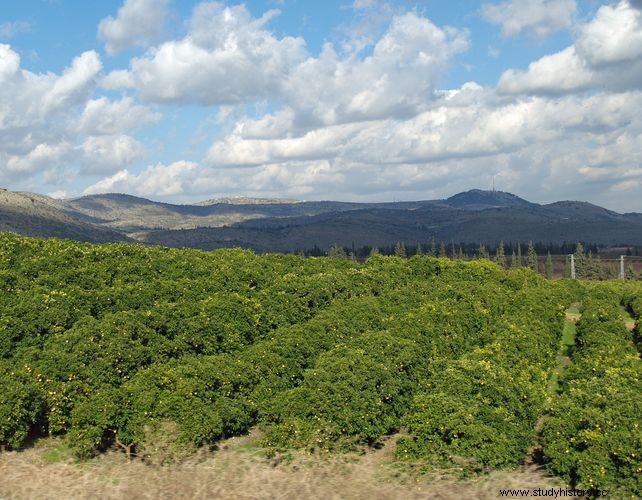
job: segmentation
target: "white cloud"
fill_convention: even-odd
[[[10,45],[4,44],[0,44],[0,79],[1,77],[3,82],[14,77],[17,73],[20,66],[20,57],[16,52],[12,50]]]
[[[641,184],[640,180],[626,180],[628,181],[623,181],[613,185],[610,188],[611,191],[620,192],[624,191],[628,191],[640,188]]]
[[[67,192],[63,190],[57,190],[46,194],[48,196],[55,199],[66,199],[70,197],[68,192]]]
[[[639,62],[642,57],[642,13],[626,2],[621,2],[615,6],[605,5],[599,9],[594,19],[589,23],[582,26],[576,45],[579,56],[594,67],[619,63]]]
[[[542,39],[558,31],[568,28],[572,25],[577,9],[575,0],[510,0],[497,4],[483,4],[482,9],[482,14],[487,21],[501,26],[503,35],[510,37],[526,34]]]
[[[151,111],[148,107],[135,104],[131,97],[126,97],[111,103],[105,96],[87,102],[80,118],[78,128],[80,132],[90,135],[111,135],[141,127],[147,124],[157,123],[161,118],[161,114]]]
[[[88,95],[90,90],[94,87],[98,73],[101,71],[102,67],[99,56],[93,51],[89,51],[82,54],[74,59],[70,68],[66,69],[60,77],[55,79],[51,88],[44,96],[43,101],[43,112],[47,114],[74,106],[85,100]]]
[[[185,161],[178,161],[168,165],[158,164],[154,166],[149,166],[142,172],[134,175],[124,168],[111,176],[100,181],[85,189],[83,194],[91,194],[111,192],[119,192],[130,193],[142,196],[166,196],[179,195],[184,192],[186,186],[190,181],[190,176],[198,166],[194,163]]]
[[[158,121],[161,116],[147,107],[136,104],[132,98],[125,97],[113,102],[104,97],[91,100],[90,96],[95,89],[102,65],[98,55],[92,51],[81,53],[60,75],[52,73],[38,74],[21,68],[19,55],[8,45],[0,45],[0,162],[0,177],[9,181],[24,180],[43,174],[45,181],[54,184],[67,182],[79,174],[94,173],[111,173],[142,158],[145,152],[143,145],[124,132]]]
[[[428,20],[412,12],[393,18],[388,29],[372,48],[372,54],[362,59],[354,57],[341,58],[328,43],[318,58],[309,58],[292,70],[284,85],[283,98],[296,113],[296,122],[303,126],[310,124],[333,124],[389,117],[413,116],[432,100],[437,78],[444,72],[452,55],[467,49],[468,43],[466,32],[452,29],[440,29]]]
[[[508,70],[502,74],[497,87],[503,92],[511,93],[530,92],[555,94],[586,89],[594,83],[596,75],[588,66],[585,60],[579,57],[573,45],[555,54],[545,56],[529,64],[528,70],[524,72],[516,70]]]
[[[103,89],[110,90],[116,90],[134,88],[135,84],[133,77],[129,71],[125,70],[113,70],[100,80],[100,85]]]
[[[30,151],[25,155],[17,155],[9,156],[6,162],[6,167],[9,172],[21,175],[27,175],[39,170],[57,168],[74,157],[73,144],[66,142],[61,142],[57,144],[50,144],[42,143],[38,144]]]
[[[526,71],[507,70],[500,78],[498,86],[502,92],[513,93],[561,93],[581,91],[590,88],[608,89],[618,91],[642,87],[642,13],[627,2],[623,1],[614,6],[606,5],[599,8],[594,19],[579,27],[579,34],[575,44],[557,53],[545,56],[531,63]]]
[[[182,39],[166,42],[148,52],[145,56],[133,59],[131,63],[131,77],[143,97],[154,102],[196,103],[205,105],[232,104],[268,97],[279,93],[281,82],[286,74],[304,55],[304,42],[301,38],[286,37],[279,39],[263,27],[277,12],[271,10],[259,19],[253,19],[244,5],[229,7],[216,3],[202,3],[195,8],[190,25],[189,35]]]
[[[430,162],[451,157],[471,157],[477,155],[493,155],[519,148],[530,142],[560,139],[572,133],[600,132],[622,128],[636,118],[638,106],[642,106],[642,99],[639,94],[625,94],[553,100],[542,98],[531,98],[503,103],[479,87],[470,84],[456,92],[449,93],[428,110],[408,119],[390,118],[338,125],[321,126],[296,137],[276,137],[270,120],[246,120],[227,136],[213,144],[208,154],[208,160],[211,165],[245,166],[288,161],[298,161],[327,158],[343,158],[365,163],[396,164],[411,162]],[[270,132],[262,137],[256,130],[263,122]],[[284,128],[282,134],[287,136],[289,129]]]
[[[20,68],[20,56],[8,45],[0,44],[0,82],[2,89],[0,96],[0,130],[31,127],[48,119],[55,114],[68,112],[84,102],[93,88],[102,66],[100,59],[94,51],[84,52],[73,60],[71,66],[65,69],[60,76],[52,73],[38,74]]]
[[[116,18],[110,16],[101,20],[98,29],[98,35],[106,44],[107,53],[113,55],[124,49],[135,46],[147,46],[156,41],[163,33],[168,13],[168,0],[125,0],[123,6],[119,8]]]
[[[486,185],[490,175],[497,175],[503,189],[511,188],[541,199],[558,190],[559,197],[568,197],[568,191],[591,185],[593,177],[584,169],[590,165],[603,170],[605,180],[640,175],[629,168],[642,160],[642,121],[637,110],[642,109],[642,92],[632,92],[583,96],[506,98],[471,82],[459,89],[445,92],[424,111],[411,118],[387,118],[316,127],[293,137],[286,116],[272,115],[254,120],[244,119],[226,136],[212,145],[207,158],[212,173],[202,172],[202,177],[215,176],[214,186],[226,186],[233,192],[260,192],[283,196],[318,198],[343,196],[348,199],[389,196],[422,198],[436,186],[446,186],[453,191]],[[532,179],[538,179],[539,191],[535,190]]]
[[[29,21],[19,20],[17,21],[6,21],[0,24],[0,38],[5,39],[9,39],[14,37],[19,34],[24,33],[29,33],[32,29],[32,25]]]
[[[114,134],[89,137],[79,148],[82,153],[83,173],[106,173],[115,171],[140,159],[144,156],[145,152],[143,145],[132,137],[122,134]]]

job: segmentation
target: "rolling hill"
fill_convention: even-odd
[[[114,242],[127,242],[132,240],[124,234],[102,226],[89,223],[74,217],[67,212],[63,204],[42,195],[32,195],[28,193],[17,193],[5,190],[0,190],[0,231],[13,232],[28,236],[66,238],[80,241],[97,243]]]
[[[302,201],[278,199],[228,198],[208,200],[190,205],[167,204],[124,194],[91,195],[69,200],[55,200],[42,195],[4,191],[0,200],[0,229],[35,236],[56,236],[88,241],[136,241],[155,245],[209,249],[238,246],[261,251],[291,251],[316,247],[323,249],[335,244],[348,247],[383,246],[402,241],[410,244],[429,242],[433,237],[437,241],[494,245],[498,242],[536,241],[556,243],[582,241],[602,245],[642,245],[642,213],[620,214],[586,202],[562,201],[545,205],[536,204],[509,193],[498,191],[470,190],[443,200],[381,203],[357,203],[326,201]]]

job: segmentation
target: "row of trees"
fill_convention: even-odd
[[[593,293],[596,304],[578,338],[576,382],[568,382],[558,417],[547,436],[551,469],[573,482],[582,477],[599,478],[600,468],[582,469],[586,457],[605,467],[611,482],[576,483],[601,485],[624,479],[627,492],[638,486],[634,468],[640,433],[631,418],[639,418],[639,358],[629,333],[614,327],[620,303],[597,293],[607,287],[633,311],[639,311],[642,291],[638,283],[590,283],[568,280],[549,281],[528,268],[503,268],[485,259],[470,261],[440,259],[424,256],[405,258],[374,255],[362,263],[342,258],[307,258],[233,250],[208,252],[127,245],[92,245],[56,240],[39,240],[0,234],[0,448],[22,448],[30,435],[61,435],[78,456],[92,456],[112,446],[156,464],[176,460],[198,448],[261,426],[265,435],[264,445],[275,452],[295,448],[341,450],[378,443],[385,435],[406,429],[396,451],[398,458],[426,467],[449,467],[458,472],[477,473],[497,468],[518,468],[531,445],[537,422],[547,410],[547,388],[559,348],[565,306]],[[586,438],[570,455],[557,436]],[[583,380],[590,382],[581,393],[571,389]],[[596,414],[591,408],[592,397],[603,403]],[[585,455],[587,442],[594,450]]]
[[[430,382],[432,374],[471,350],[492,341],[499,331],[511,332],[506,318],[513,312],[527,324],[557,307],[543,280],[524,270],[503,271],[490,262],[445,261],[425,257],[406,259],[373,256],[364,264],[342,259],[305,259],[284,255],[257,255],[241,250],[206,252],[123,245],[92,245],[0,235],[0,384],[0,445],[20,448],[30,433],[64,435],[78,455],[91,455],[114,445],[156,461],[154,440],[168,428],[175,443],[168,448],[186,449],[245,432],[257,423],[266,427],[268,446],[345,446],[373,442],[400,427],[417,391]]]
[[[480,250],[480,245],[475,243],[457,242],[452,241],[448,242],[432,239],[432,240],[410,244],[407,242],[403,242],[407,257],[418,255],[427,255],[440,257],[472,259],[479,256]],[[351,255],[358,260],[363,260],[370,256],[373,250],[383,255],[395,255],[395,249],[400,242],[392,244],[374,247],[368,245],[357,247],[354,244],[350,246],[333,245],[332,247],[340,247],[347,256]],[[540,256],[544,256],[549,253],[553,256],[568,255],[574,252],[576,248],[576,243],[564,242],[559,244],[550,242],[533,241],[534,250]],[[509,258],[513,253],[526,255],[527,244],[517,242],[502,242],[504,256]],[[329,248],[314,247],[300,250],[293,252],[301,256],[314,257],[327,256]],[[605,250],[596,244],[584,243],[585,252],[591,252],[596,255]],[[623,251],[627,255],[638,255],[642,253],[642,247],[628,247]],[[500,243],[496,245],[484,245],[485,251],[492,256],[496,256]]]
[[[515,249],[508,254],[502,241],[491,251],[482,244],[475,248],[474,252],[464,252],[462,245],[457,251],[453,243],[448,247],[442,241],[437,249],[434,240],[432,246],[425,253],[423,247],[419,244],[408,249],[403,242],[398,242],[393,246],[382,251],[378,248],[371,248],[368,257],[381,254],[392,255],[403,258],[413,255],[419,256],[426,255],[436,257],[464,260],[487,259],[498,263],[501,267],[508,268],[527,267],[552,279],[556,274],[556,267],[552,255],[549,250],[544,258],[538,254],[535,243],[529,241],[523,254],[521,244],[517,243]],[[595,255],[591,249],[586,252],[582,242],[576,244],[573,253],[575,261],[576,277],[583,279],[605,280],[619,278],[619,271],[618,264],[611,262],[603,262],[599,255]],[[351,251],[338,245],[334,245],[328,249],[327,254],[330,258],[358,261],[357,255]],[[628,264],[625,270],[625,279],[642,279],[642,273],[638,273],[632,264]],[[570,260],[566,254],[561,276],[571,278],[571,267]]]
[[[609,496],[620,498],[638,498],[642,490],[642,427],[639,422],[642,411],[642,361],[623,320],[622,305],[632,307],[642,295],[639,287],[629,288],[625,284],[587,285],[583,300],[582,315],[577,327],[577,334],[571,358],[572,362],[564,374],[560,394],[555,395],[542,429],[542,448],[544,461],[548,469],[567,480],[574,488],[609,490]]]

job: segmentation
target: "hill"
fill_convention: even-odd
[[[244,246],[260,251],[292,251],[297,249],[317,247],[325,249],[334,244],[350,247],[385,246],[400,240],[410,244],[429,242],[433,237],[437,241],[494,245],[501,241],[536,241],[557,243],[583,241],[603,245],[619,244],[642,245],[642,218],[636,215],[623,215],[584,203],[566,202],[549,205],[523,204],[505,207],[481,209],[460,209],[444,204],[427,204],[417,209],[392,210],[385,208],[371,208],[321,214],[307,217],[271,218],[244,221],[227,227],[215,228],[201,228],[184,231],[156,231],[143,235],[146,242],[177,247],[194,247],[206,249],[230,246]]]
[[[494,245],[499,242],[536,241],[555,243],[582,241],[602,245],[642,245],[642,213],[620,214],[583,201],[562,201],[542,206],[506,192],[470,190],[443,200],[377,203],[365,203],[233,197],[208,200],[194,204],[169,204],[124,194],[104,194],[85,196],[69,200],[55,200],[42,195],[4,191],[2,229],[35,236],[60,236],[86,241],[122,241],[130,238],[144,243],[175,247],[189,247],[205,249],[238,246],[261,251],[291,251],[316,247],[323,249],[335,244],[348,247],[385,246],[401,241],[411,244],[437,241]]]
[[[490,208],[494,208],[518,206],[533,206],[536,205],[523,199],[513,194],[500,191],[485,191],[477,189],[473,189],[465,192],[459,193],[445,200],[447,204],[453,207],[469,210],[482,210]]]
[[[5,190],[0,190],[0,231],[13,232],[28,236],[68,238],[79,241],[99,243],[104,242],[117,242],[132,241],[125,235],[106,227],[102,227],[76,218],[64,211],[63,203],[41,195],[35,195],[28,193],[17,193]]]

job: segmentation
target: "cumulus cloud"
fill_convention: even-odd
[[[117,101],[111,102],[105,96],[87,102],[80,118],[78,128],[83,133],[89,135],[111,135],[141,127],[147,124],[157,123],[161,118],[161,113],[151,111],[148,107],[136,104],[131,97],[125,97]]]
[[[134,88],[135,83],[131,73],[126,70],[113,70],[100,80],[100,85],[103,89],[110,90],[117,90],[130,88]]]
[[[437,80],[446,68],[452,56],[468,47],[467,35],[465,31],[450,29],[441,29],[426,19],[413,12],[393,17],[388,29],[372,48],[372,54],[362,59],[355,57],[342,58],[328,43],[318,58],[311,57],[293,69],[285,81],[283,98],[295,112],[299,124],[333,124],[381,118],[387,116],[397,117],[412,116],[426,106],[432,99]]]
[[[387,22],[365,32],[344,30],[346,42],[326,43],[318,54],[310,54],[303,39],[285,36],[268,29],[276,10],[254,18],[246,7],[207,3],[196,6],[181,38],[160,43],[132,60],[128,68],[102,74],[97,54],[83,53],[60,74],[34,74],[21,68],[19,55],[7,45],[0,45],[0,166],[0,179],[45,173],[45,177],[60,183],[74,175],[101,176],[85,193],[117,191],[184,201],[231,194],[368,200],[430,198],[474,187],[486,187],[494,175],[501,188],[541,201],[572,197],[636,208],[642,184],[642,93],[641,14],[632,1],[603,5],[591,20],[574,25],[575,42],[565,49],[532,62],[526,70],[506,70],[495,87],[483,87],[471,81],[455,89],[439,89],[446,73],[470,44],[467,30],[438,26],[417,12],[390,11]],[[139,171],[133,166],[152,151],[133,135],[142,126],[157,123],[161,118],[156,109],[168,109],[180,120],[183,106],[212,107],[210,116],[194,126],[199,141],[211,131],[216,134],[200,164],[184,161],[163,161]],[[575,20],[575,3],[560,1],[570,15],[549,22],[538,8],[550,2],[535,1],[528,22],[515,14],[515,27],[499,21],[507,36],[527,35],[543,37]],[[352,9],[377,9],[376,2],[358,0]],[[127,91],[115,99],[93,94],[102,90]]]
[[[101,68],[101,61],[94,51],[84,52],[73,60],[70,66],[59,75],[52,73],[40,74],[31,72],[21,68],[19,55],[8,45],[0,44],[0,85],[2,89],[0,96],[0,163],[4,160],[5,168],[3,174],[5,178],[22,178],[42,171],[60,168],[75,158],[74,139],[67,129],[67,118],[86,100],[94,85]]]
[[[574,44],[557,53],[545,56],[531,63],[526,71],[509,70],[502,74],[498,86],[500,91],[510,93],[560,93],[581,91],[590,88],[597,88],[621,91],[642,86],[642,13],[628,2],[622,0],[619,4],[602,6],[591,21],[579,27],[579,35]]]
[[[218,3],[202,3],[195,8],[190,24],[189,34],[185,38],[166,42],[148,52],[145,56],[133,59],[130,72],[134,84],[144,98],[156,102],[194,103],[208,105],[234,104],[269,97],[278,93],[283,78],[294,65],[303,58],[305,42],[300,38],[284,37],[279,39],[264,27],[278,11],[271,11],[255,20],[244,5],[228,7]]]
[[[76,175],[111,173],[142,158],[146,150],[141,143],[125,133],[151,123],[156,123],[160,118],[159,114],[127,97],[112,102],[105,97],[91,99],[102,69],[100,58],[94,51],[85,52],[73,59],[70,65],[60,73],[34,73],[22,68],[19,55],[8,45],[0,44],[0,155],[0,178],[5,181],[22,180],[41,174],[51,183],[65,182]]]
[[[482,9],[482,14],[485,19],[493,24],[500,25],[504,36],[513,37],[525,34],[543,39],[558,31],[568,28],[572,25],[577,9],[575,0],[511,0],[496,4],[483,4]]]
[[[542,143],[566,138],[571,134],[602,133],[623,128],[636,119],[638,106],[642,106],[642,99],[639,93],[594,96],[585,98],[573,97],[551,100],[543,97],[504,102],[478,86],[469,85],[456,92],[447,94],[430,108],[414,117],[402,120],[390,118],[316,128],[298,137],[260,138],[253,128],[250,138],[244,138],[242,126],[211,146],[208,156],[210,164],[220,166],[247,166],[289,161],[316,160],[329,157],[364,163],[381,164],[428,163],[452,158],[494,155],[510,152],[535,142]]]
[[[600,8],[597,13],[595,19],[581,27],[580,34],[576,44],[578,55],[593,67],[598,68],[602,66],[611,67],[613,64],[639,62],[642,57],[642,13],[627,2],[623,1],[615,6],[606,5]]]
[[[30,151],[24,155],[16,155],[8,156],[6,163],[7,172],[22,175],[27,175],[42,169],[51,169],[62,165],[74,157],[74,152],[73,145],[68,142],[61,142],[57,144],[50,144],[42,143],[38,144]]]
[[[168,13],[168,0],[125,0],[123,6],[119,8],[116,18],[110,16],[101,20],[98,27],[98,36],[105,42],[107,53],[113,55],[124,49],[135,46],[147,46],[158,40],[163,33]]]
[[[84,52],[73,60],[71,66],[65,69],[60,76],[52,73],[36,74],[20,68],[20,56],[8,45],[0,44],[0,82],[3,90],[0,96],[0,129],[12,127],[25,127],[49,118],[54,114],[67,111],[85,101],[93,88],[102,66],[99,56],[93,51]]]
[[[197,167],[195,163],[184,161],[178,161],[168,165],[158,164],[154,166],[149,166],[139,174],[130,173],[127,169],[123,169],[85,189],[83,194],[93,194],[111,192],[118,192],[131,193],[141,196],[162,196],[179,195],[184,192],[189,176]]]
[[[82,173],[110,173],[134,162],[144,156],[145,150],[142,144],[130,136],[122,134],[113,134],[111,135],[103,135],[90,137],[78,148],[82,154],[80,159],[84,167]]]
[[[271,10],[256,20],[243,5],[227,7],[217,3],[204,3],[195,8],[186,38],[166,42],[150,50],[146,55],[132,60],[129,72],[109,75],[105,84],[110,87],[134,85],[145,99],[156,102],[193,103],[205,105],[239,104],[264,99],[278,99],[287,103],[296,112],[298,122],[336,123],[391,114],[410,115],[431,96],[437,80],[453,55],[468,47],[467,32],[460,30],[439,28],[427,19],[412,12],[394,16],[383,36],[373,43],[371,56],[361,57],[357,54],[339,54],[333,45],[327,43],[318,57],[310,56],[305,49],[305,43],[301,38],[285,37],[279,38],[266,28],[267,23],[279,12]]]

